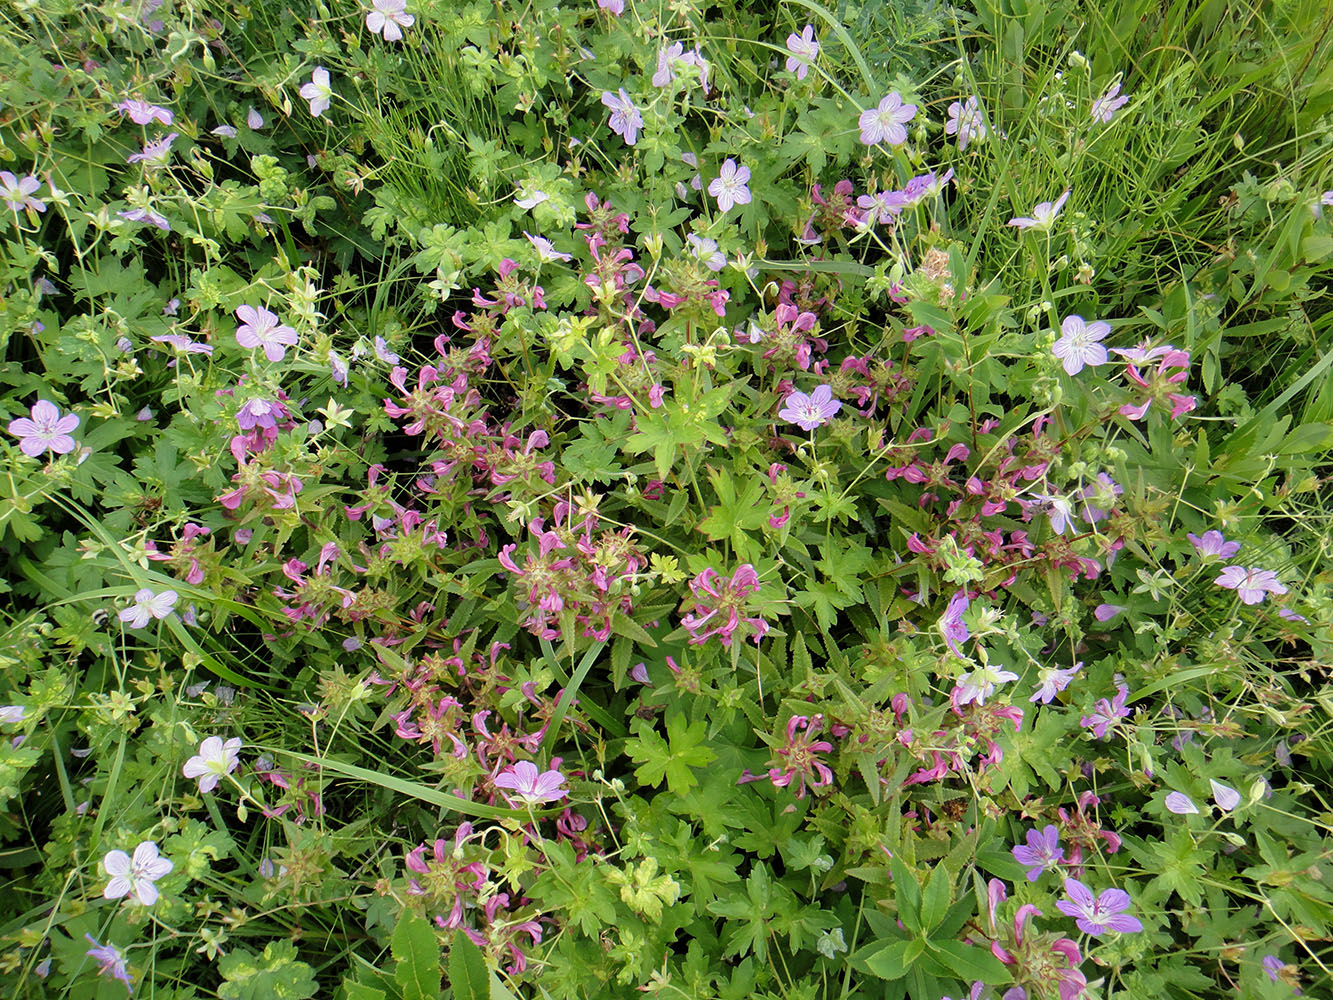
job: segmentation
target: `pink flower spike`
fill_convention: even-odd
[[[80,424],[80,418],[72,413],[61,416],[59,408],[49,401],[39,400],[30,408],[30,417],[19,417],[9,423],[8,432],[19,439],[19,448],[25,455],[36,458],[48,450],[57,455],[67,454],[75,449],[76,443],[70,433]]]
[[[517,798],[530,805],[558,801],[568,795],[568,789],[563,787],[565,778],[558,770],[553,769],[540,773],[535,765],[528,761],[521,760],[504,769],[494,780],[495,787],[512,790]]]

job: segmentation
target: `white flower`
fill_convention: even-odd
[[[144,906],[151,906],[159,897],[159,892],[153,883],[173,870],[173,862],[159,856],[158,846],[153,842],[147,841],[139,844],[135,849],[132,857],[121,850],[110,851],[101,862],[105,871],[111,878],[103,893],[106,899],[117,899],[133,893]]]
[[[561,260],[567,262],[572,259],[572,255],[568,253],[563,253],[555,250],[551,242],[544,237],[536,236],[524,231],[524,235],[536,249],[541,260],[546,261]]]
[[[726,213],[735,205],[751,203],[752,197],[747,183],[751,176],[749,167],[736,165],[735,160],[729,157],[722,164],[719,176],[713,179],[708,188],[708,193],[717,199],[719,211]]]
[[[972,703],[983,705],[985,699],[993,694],[998,684],[1018,680],[1018,675],[1010,671],[986,665],[959,677],[957,703],[961,705]]]
[[[200,745],[199,754],[190,758],[184,766],[183,773],[186,778],[199,778],[199,789],[201,793],[208,793],[214,790],[222,777],[234,771],[239,765],[239,751],[242,746],[241,738],[233,738],[223,742],[218,736],[207,737]]]
[[[1052,345],[1052,353],[1063,362],[1064,370],[1071,376],[1076,375],[1086,366],[1095,366],[1107,363],[1108,359],[1107,349],[1099,343],[1111,332],[1110,325],[1104,321],[1087,322],[1079,315],[1070,315],[1063,320],[1061,326],[1062,336]]]
[[[25,706],[17,705],[10,705],[6,706],[0,706],[0,724],[16,724],[22,721],[26,712]]]
[[[373,9],[366,14],[366,27],[373,34],[382,34],[385,41],[400,41],[403,36],[401,28],[409,27],[414,24],[414,16],[405,12],[406,0],[372,0]]]
[[[137,591],[134,596],[134,602],[131,606],[120,611],[118,615],[119,620],[126,623],[132,628],[142,628],[148,625],[151,618],[164,619],[171,614],[178,600],[178,594],[173,590],[167,590],[155,595],[151,589],[144,588]]]
[[[315,117],[319,117],[329,108],[333,92],[328,71],[323,66],[317,66],[312,72],[312,79],[299,89],[299,95],[304,99],[308,100],[311,114]]]

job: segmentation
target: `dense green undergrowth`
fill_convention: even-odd
[[[14,997],[293,998],[903,998],[1282,998],[1333,990],[1330,493],[1333,387],[1328,274],[1333,238],[1333,14],[1320,3],[812,2],[226,4],[11,3],[0,25],[0,307],[4,641],[0,645],[0,976]]]

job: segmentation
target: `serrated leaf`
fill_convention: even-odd
[[[941,959],[941,963],[952,975],[969,984],[979,980],[988,984],[1000,984],[1008,981],[1010,977],[1008,970],[993,954],[983,949],[969,946],[957,941],[932,942],[932,947]]]
[[[455,1000],[490,1000],[490,976],[481,951],[462,930],[457,930],[450,945],[448,965],[449,985],[453,992]]]
[[[950,901],[950,877],[945,864],[937,864],[931,874],[922,897],[922,926],[927,932],[942,922],[947,914]]]
[[[397,962],[394,977],[403,994],[403,1000],[439,1000],[441,982],[440,959],[440,946],[430,921],[405,909],[396,926],[391,941],[391,953]]]

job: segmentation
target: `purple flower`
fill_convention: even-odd
[[[166,164],[174,140],[178,137],[178,133],[173,132],[160,139],[145,144],[142,151],[127,158],[127,163],[132,164],[142,162],[151,167],[160,167]]]
[[[26,707],[19,705],[8,705],[4,706],[0,706],[0,724],[17,724],[22,721],[26,713]]]
[[[1026,846],[1016,846],[1011,850],[1015,860],[1028,867],[1027,880],[1034,883],[1044,871],[1056,870],[1065,861],[1063,848],[1059,846],[1059,831],[1055,825],[1047,825],[1043,830],[1029,829],[1026,834]]]
[[[676,42],[668,47],[664,47],[659,50],[656,70],[651,79],[652,84],[659,88],[668,87],[676,78],[676,73],[673,67],[674,63],[693,66],[699,70],[701,85],[705,95],[709,92],[707,81],[709,69],[698,48],[690,52],[686,53],[682,42]]]
[[[171,227],[167,218],[152,210],[144,208],[134,208],[127,211],[116,212],[118,216],[129,221],[150,224],[163,231],[170,231]]]
[[[382,34],[385,41],[394,42],[399,41],[403,38],[402,28],[412,26],[415,20],[413,15],[405,13],[406,4],[405,0],[372,0],[372,10],[366,14],[366,27],[373,34]]]
[[[302,86],[299,91],[299,96],[308,101],[310,112],[314,117],[320,117],[329,108],[333,94],[328,71],[323,66],[318,66],[313,70],[311,80]]]
[[[1165,796],[1165,808],[1173,814],[1182,815],[1198,814],[1199,810],[1190,798],[1182,793],[1173,790]]]
[[[167,344],[175,349],[186,353],[212,355],[214,350],[213,345],[197,342],[182,334],[174,333],[151,337],[150,341]]]
[[[373,348],[376,359],[385,364],[396,365],[400,360],[399,356],[389,349],[388,345],[382,335],[375,335],[373,342]]]
[[[1287,588],[1279,582],[1274,572],[1255,567],[1228,566],[1224,568],[1214,583],[1224,588],[1236,590],[1242,602],[1248,606],[1263,602],[1266,593],[1281,595],[1288,593]]]
[[[702,262],[711,270],[715,272],[722,270],[726,263],[726,256],[719,251],[716,241],[691,233],[686,236],[688,248],[694,257]]]
[[[1301,995],[1301,990],[1295,984],[1296,966],[1288,967],[1281,959],[1274,955],[1267,955],[1262,960],[1261,964],[1265,972],[1272,982],[1282,981],[1291,986],[1297,996]]]
[[[623,15],[624,7],[624,0],[597,0],[598,7],[609,12],[618,17]]]
[[[946,135],[957,135],[959,149],[962,153],[973,140],[981,141],[987,137],[988,132],[979,98],[973,94],[963,102],[954,102],[949,105],[948,112],[949,117],[945,124],[944,129]]]
[[[788,35],[786,42],[787,49],[791,54],[786,58],[785,69],[789,72],[795,72],[797,80],[803,80],[808,74],[811,63],[817,58],[821,47],[815,39],[813,26],[807,23],[801,34],[792,33]]]
[[[888,190],[857,197],[857,205],[865,211],[864,221],[866,225],[889,223],[912,202],[906,192],[897,190]]]
[[[614,133],[621,136],[628,146],[636,143],[639,129],[643,127],[643,118],[624,89],[620,87],[618,96],[609,92],[604,92],[600,100],[611,112],[608,125]]]
[[[211,130],[211,134],[225,138],[233,139],[237,137],[237,129],[233,126],[226,124],[218,126]]]
[[[242,740],[237,737],[229,739],[224,743],[220,737],[210,736],[201,742],[198,754],[190,758],[183,767],[183,774],[186,778],[199,779],[199,791],[206,794],[214,790],[222,777],[233,772],[239,765],[239,752],[242,747]]]
[[[30,417],[19,417],[10,422],[8,432],[18,438],[20,450],[26,455],[36,458],[48,450],[57,455],[67,454],[75,449],[76,443],[70,433],[79,425],[80,419],[74,412],[62,416],[57,406],[49,401],[39,400],[30,408]]]
[[[1072,902],[1057,901],[1057,908],[1068,916],[1076,917],[1076,924],[1080,930],[1097,938],[1107,930],[1123,933],[1140,932],[1143,928],[1139,920],[1124,913],[1131,905],[1130,897],[1122,890],[1112,888],[1105,890],[1095,898],[1089,889],[1076,879],[1066,878],[1065,890]]]
[[[787,396],[783,407],[778,414],[779,418],[796,424],[806,431],[815,430],[837,414],[841,407],[840,401],[834,399],[831,388],[827,384],[818,386],[809,395],[795,390]]]
[[[918,106],[910,104],[904,105],[899,92],[892,92],[883,98],[877,107],[863,111],[859,116],[860,138],[865,145],[872,146],[882,142],[887,142],[891,145],[899,145],[905,142],[908,136],[904,125],[915,117]]]
[[[165,108],[151,104],[147,101],[136,99],[127,99],[116,105],[115,109],[128,116],[137,124],[146,125],[156,120],[164,126],[169,126],[173,124],[174,118],[173,112]]]
[[[1062,361],[1065,370],[1071,377],[1081,371],[1085,365],[1094,366],[1104,364],[1109,360],[1106,348],[1099,343],[1112,331],[1109,324],[1104,321],[1085,322],[1079,315],[1070,315],[1063,320],[1061,326],[1062,336],[1052,345],[1052,353]]]
[[[101,945],[89,934],[85,934],[85,938],[93,945],[85,954],[99,963],[98,974],[123,982],[131,993],[132,985],[123,954],[111,944]]]
[[[1053,532],[1063,535],[1067,528],[1071,528],[1075,518],[1071,501],[1067,498],[1056,495],[1042,494],[1031,495],[1038,503],[1026,505],[1032,510],[1044,513],[1048,516]]]
[[[1071,191],[1067,189],[1053,202],[1041,202],[1033,208],[1031,217],[1016,217],[1010,220],[1006,225],[1021,229],[1036,228],[1048,230],[1068,199]]]
[[[1091,110],[1091,118],[1094,122],[1109,123],[1119,109],[1129,102],[1128,95],[1120,96],[1120,81],[1116,80],[1093,104]]]
[[[939,620],[938,627],[951,651],[962,660],[966,658],[958,644],[970,639],[970,631],[963,621],[962,616],[969,606],[970,601],[965,591],[960,590],[950,600],[944,613]]]
[[[243,305],[236,310],[236,315],[243,322],[236,332],[237,343],[242,347],[250,349],[262,347],[269,362],[279,362],[285,357],[285,346],[295,346],[298,341],[297,332],[289,326],[280,324],[278,317],[265,308]]]
[[[132,628],[144,628],[152,618],[163,620],[171,614],[178,600],[178,594],[173,590],[167,590],[155,594],[150,588],[142,588],[135,593],[133,604],[117,613],[119,620],[126,623]]]
[[[1039,702],[1049,704],[1057,694],[1064,691],[1082,666],[1080,661],[1070,668],[1062,668],[1050,666],[1039,669],[1038,677],[1039,686],[1029,700],[1034,703]]]
[[[1115,605],[1107,603],[1102,603],[1095,608],[1093,613],[1098,622],[1106,622],[1117,616],[1125,610],[1124,606]]]
[[[719,176],[713,179],[708,188],[708,193],[717,199],[719,211],[726,213],[736,204],[749,204],[752,199],[747,183],[751,176],[751,170],[745,166],[738,166],[733,158],[728,157],[722,164]]]
[[[253,131],[257,131],[264,126],[264,119],[258,110],[250,106],[247,113],[247,127]]]
[[[1209,559],[1228,559],[1234,556],[1241,548],[1241,543],[1234,541],[1228,541],[1218,530],[1208,530],[1201,537],[1191,533],[1187,533],[1187,538],[1194,546],[1199,555]]]
[[[154,882],[172,871],[174,866],[172,861],[160,857],[157,845],[151,841],[140,842],[131,856],[120,850],[109,851],[102,863],[104,870],[111,878],[104,890],[105,899],[117,899],[133,893],[144,906],[150,906],[160,897]]]
[[[343,387],[348,385],[350,370],[346,361],[334,350],[329,350],[328,361],[332,380],[337,384]]]
[[[1080,725],[1091,730],[1093,736],[1098,739],[1104,738],[1109,727],[1120,719],[1126,718],[1132,713],[1125,705],[1129,690],[1125,684],[1118,684],[1116,696],[1111,700],[1101,699],[1096,703],[1093,713],[1080,719]]]
[[[0,171],[0,197],[15,214],[26,209],[43,213],[46,208],[45,202],[32,197],[40,187],[41,182],[35,175],[29,175],[19,178],[9,171]]]
[[[1215,804],[1225,812],[1229,812],[1235,809],[1241,802],[1241,795],[1235,789],[1210,778],[1210,786]]]
[[[954,691],[954,700],[958,706],[974,703],[979,706],[984,705],[985,699],[993,694],[1000,683],[1007,683],[1018,679],[1018,675],[1010,671],[987,664],[961,676]]]
[[[511,790],[515,793],[515,797],[530,805],[536,805],[546,802],[558,801],[568,795],[568,789],[563,786],[565,778],[558,770],[553,769],[540,773],[535,765],[528,761],[519,761],[505,769],[493,779],[496,787]]]

